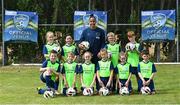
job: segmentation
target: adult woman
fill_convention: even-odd
[[[99,54],[100,49],[104,47],[105,43],[105,34],[104,30],[103,30],[100,28],[96,26],[96,19],[94,15],[92,14],[91,14],[89,19],[89,23],[90,27],[86,28],[82,33],[80,40],[80,42],[84,41],[88,41],[90,45],[88,52],[89,50],[93,55],[92,62],[95,64],[97,64],[98,60],[99,60],[97,56],[98,52]],[[81,44],[78,45],[80,49],[83,49],[84,46]]]

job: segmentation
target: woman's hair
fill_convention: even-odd
[[[96,16],[95,18],[94,14],[90,14],[89,19],[92,18],[94,18],[96,21]]]

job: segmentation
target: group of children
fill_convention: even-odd
[[[149,54],[147,50],[140,51],[140,44],[135,41],[135,33],[132,31],[128,31],[127,35],[128,37],[129,43],[126,44],[125,51],[121,51],[121,45],[116,42],[115,36],[113,32],[109,32],[107,35],[108,44],[101,49],[98,56],[101,60],[96,64],[92,64],[91,60],[93,56],[91,52],[87,51],[83,51],[83,53],[77,48],[73,42],[73,38],[69,35],[67,35],[65,40],[66,44],[61,48],[57,42],[56,44],[53,38],[54,36],[53,32],[47,32],[46,36],[47,42],[43,49],[43,54],[46,59],[43,63],[40,69],[41,74],[40,77],[41,81],[45,83],[47,88],[45,89],[38,88],[38,93],[41,94],[48,90],[54,90],[56,94],[60,94],[58,90],[59,83],[59,79],[61,76],[63,81],[61,85],[63,86],[62,93],[67,96],[67,88],[74,88],[77,92],[77,76],[80,75],[81,90],[83,91],[86,88],[90,88],[94,91],[98,91],[102,88],[106,87],[111,93],[115,92],[119,92],[122,87],[127,87],[130,94],[133,92],[131,81],[132,74],[135,74],[138,84],[138,92],[141,92],[141,88],[146,86],[150,88],[151,94],[155,93],[154,83],[153,80],[156,70],[155,66],[149,59]],[[140,63],[139,59],[141,55],[143,60]],[[82,58],[81,62],[79,62],[78,58]],[[96,83],[96,89],[94,88]]]

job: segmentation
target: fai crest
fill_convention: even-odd
[[[163,26],[165,25],[166,21],[166,15],[159,13],[152,15],[150,19],[153,27],[156,29],[158,29]]]
[[[22,14],[17,14],[19,15],[15,15],[14,18],[14,24],[17,29],[21,30],[27,27],[29,22],[29,16]]]

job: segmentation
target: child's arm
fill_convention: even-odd
[[[142,76],[140,72],[138,74],[143,83],[143,86],[147,85],[146,84],[146,82]]]
[[[146,82],[143,77],[140,71],[140,64],[138,64],[138,69],[137,67],[138,74],[143,83],[143,86],[147,85],[146,84]]]
[[[100,78],[99,73],[98,69],[96,75],[100,86],[105,87],[103,83]]]
[[[113,79],[113,74],[114,68],[112,62],[111,62],[110,66],[109,70],[110,68],[110,76],[107,84],[106,87],[110,87],[112,79]]]
[[[47,70],[46,66],[45,68],[40,68],[40,70],[38,71],[43,72]]]
[[[121,84],[119,87],[118,85],[120,84],[119,77],[119,76],[120,75],[116,74],[116,89],[118,89],[118,86],[120,89]]]
[[[155,76],[155,72],[153,73],[152,74],[149,79],[149,80],[146,81],[146,85],[149,85],[151,80],[153,80],[154,76]]]
[[[130,73],[128,79],[125,84],[126,87],[128,87],[130,79],[131,79],[132,73]]]
[[[74,79],[72,87],[74,88],[76,83],[76,73],[74,73]]]
[[[113,70],[111,70],[110,76],[107,84],[106,87],[110,87],[113,76]]]
[[[44,54],[45,59],[46,58],[49,58],[49,54]]]
[[[94,74],[94,77],[92,82],[90,86],[91,87],[93,87],[95,82],[96,76],[96,74]]]
[[[64,85],[67,89],[69,87],[68,83],[66,79],[65,70],[64,66],[62,64],[62,72],[61,70],[62,77],[64,81]]]
[[[69,86],[67,82],[65,74],[62,74],[62,76],[64,81],[64,85],[67,89]]]
[[[86,87],[85,86],[83,82],[83,77],[81,73],[80,75],[80,80],[82,87]]]

